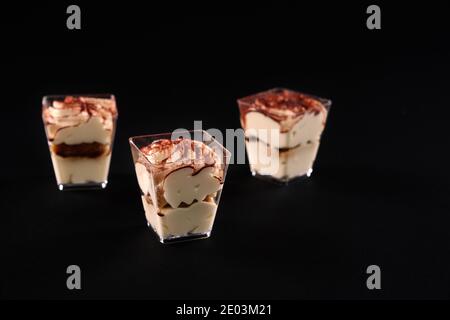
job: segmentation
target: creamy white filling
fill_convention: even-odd
[[[75,126],[71,126],[60,129],[56,132],[56,134],[52,143],[57,144],[64,143],[68,145],[73,145],[83,143],[90,143],[97,142],[103,144],[110,144],[112,139],[112,130],[106,130],[103,121],[101,117],[92,116],[88,121]],[[48,128],[49,134],[55,127],[50,125]]]
[[[222,187],[221,183],[214,175],[214,167],[205,167],[196,174],[193,175],[194,171],[191,167],[187,167],[176,170],[172,172],[165,178],[162,186],[164,191],[163,195],[168,205],[162,207],[158,202],[156,195],[156,191],[152,177],[146,167],[140,163],[136,163],[135,168],[139,186],[143,194],[142,200],[146,215],[147,220],[159,236],[163,239],[171,237],[181,237],[190,234],[203,234],[211,231],[217,208],[214,197]],[[150,196],[151,204],[146,201],[145,196]],[[181,204],[185,204],[185,206],[180,207]]]
[[[101,183],[107,181],[108,174],[111,155],[111,153],[99,157],[93,158],[61,157],[51,152],[51,156],[54,170],[58,184],[81,184],[91,182]]]
[[[165,179],[163,188],[164,190],[164,197],[172,208],[177,208],[182,203],[189,205],[195,200],[202,201],[208,195],[215,194],[222,186],[218,179],[212,175],[215,171],[215,167],[206,167],[201,170],[197,174],[193,175],[194,171],[191,167],[185,167],[171,172]]]
[[[307,113],[287,132],[280,132],[281,127],[279,123],[259,112],[250,112],[246,114],[245,121],[245,129],[247,137],[252,136],[256,137],[265,142],[270,144],[275,148],[290,148],[305,144],[309,141],[318,141],[322,133],[327,114],[325,109],[323,112],[316,115],[313,113]],[[275,133],[280,136],[276,139],[272,139],[270,130],[275,130]]]
[[[245,122],[245,126],[246,136],[250,138],[246,145],[251,170],[254,174],[269,175],[277,179],[284,180],[288,180],[299,176],[308,175],[311,173],[314,161],[320,144],[320,140],[327,114],[326,109],[323,112],[316,115],[313,113],[305,113],[303,117],[296,122],[288,132],[280,132],[281,128],[280,124],[264,114],[257,112],[250,112],[246,115]],[[284,152],[279,152],[279,149],[291,149]]]
[[[146,195],[150,193],[152,183],[151,181],[151,177],[146,167],[140,163],[136,163],[135,165],[135,169],[138,182],[139,186],[141,190],[142,194]]]
[[[139,186],[143,195],[150,195],[151,198],[154,204],[157,204],[156,190],[154,186],[154,183],[153,178],[147,169],[144,165],[140,163],[136,163],[135,166],[136,174]]]
[[[259,140],[252,139],[252,140],[246,142],[246,149],[250,167],[253,173],[255,171],[262,175],[275,175],[279,172],[280,168],[280,161],[279,150],[276,148],[270,148],[266,143]]]
[[[250,163],[250,169],[254,174],[269,175],[277,179],[284,180],[288,180],[293,178],[310,174],[312,170],[314,161],[316,157],[319,146],[319,142],[317,141],[299,147],[293,148],[285,152],[280,152],[276,149],[270,147],[265,143],[260,141],[252,140],[247,142],[247,150]],[[265,161],[261,161],[259,153],[264,153],[268,155]]]
[[[157,209],[146,201],[144,196],[142,196],[142,200],[147,220],[152,227],[162,240],[171,237],[177,237],[186,236],[190,234],[202,234],[210,232],[213,226],[217,208],[217,205],[212,201],[204,201],[193,203],[190,207],[174,208],[163,208],[159,211],[162,216],[158,215]]]

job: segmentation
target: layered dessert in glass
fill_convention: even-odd
[[[279,182],[286,183],[296,178],[307,177],[311,175],[314,161],[316,157],[320,143],[321,135],[324,129],[331,101],[306,94],[282,88],[277,88],[246,97],[237,100],[240,110],[241,125],[245,131],[247,153],[252,174],[256,176]]]
[[[43,107],[42,114],[53,166],[59,190],[93,188],[105,188],[108,180],[108,175],[117,116],[117,110],[114,95],[64,95],[47,96],[43,97]]]
[[[177,134],[162,134],[133,137],[129,139],[143,206],[148,224],[155,232],[162,243],[168,243],[209,237],[213,226],[221,194],[230,157],[230,153],[217,141],[206,132],[201,130],[195,131],[186,131],[181,137]]]

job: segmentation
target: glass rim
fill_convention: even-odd
[[[62,94],[64,93],[58,94],[50,94],[44,95],[42,99],[44,100],[49,99],[55,99],[69,97],[83,97],[102,98],[108,98],[112,100],[115,100],[115,95],[111,93],[106,92],[104,93],[74,93]]]
[[[284,87],[276,87],[267,90],[252,94],[237,99],[238,104],[249,105],[253,102],[247,101],[243,101],[245,100],[249,100],[254,99],[259,96],[268,93],[275,91],[283,90],[292,93],[302,94],[303,95],[316,100],[323,104],[328,111],[332,104],[332,100],[327,98],[320,97],[313,94],[306,93],[304,92],[286,88]]]

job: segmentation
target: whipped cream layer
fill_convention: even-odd
[[[209,233],[213,224],[220,192],[223,186],[224,174],[224,166],[219,155],[204,143],[194,140],[180,138],[175,140],[162,139],[140,148],[140,153],[135,165],[136,173],[142,196],[147,219],[150,224],[161,239],[182,237],[197,234]]]
[[[319,146],[319,142],[311,142],[305,146],[286,149],[282,149],[272,148],[264,142],[254,139],[246,141],[246,144],[251,170],[254,175],[270,176],[278,180],[286,182],[294,178],[304,176],[309,176],[312,172],[313,165]]]
[[[94,183],[106,183],[109,169],[111,154],[109,154],[96,158],[84,158],[74,157],[64,158],[52,153],[51,156],[54,170],[58,185]]]
[[[217,208],[217,204],[213,200],[197,202],[188,207],[172,208],[163,208],[159,210],[150,202],[144,197],[142,197],[146,218],[149,224],[162,240],[198,234],[208,234],[212,229]]]
[[[56,144],[64,143],[70,145],[96,142],[104,144],[109,144],[112,140],[112,133],[117,112],[116,105],[114,99],[107,99],[87,97],[76,97],[68,96],[62,101],[54,100],[51,105],[44,106],[43,113],[43,117],[49,142]]]
[[[176,207],[182,202],[187,205],[191,204],[193,200],[202,201],[206,194],[217,192],[217,187],[222,185],[224,177],[224,166],[218,154],[204,143],[194,140],[180,138],[175,140],[164,139],[155,141],[148,145],[140,148],[141,153],[136,165],[136,171],[140,187],[143,194],[154,195],[153,199],[162,207],[168,204]]]
[[[330,101],[305,94],[285,89],[274,89],[264,92],[243,98],[238,100],[241,114],[241,123],[244,129],[252,127],[247,122],[247,114],[251,112],[256,112],[261,114],[277,123],[281,133],[287,132],[293,129],[294,125],[302,119],[307,114],[319,115],[323,114],[321,118],[325,124],[327,109],[329,107]]]
[[[288,132],[282,132],[280,123],[265,115],[255,111],[253,111],[246,114],[245,121],[247,128],[245,131],[246,137],[255,137],[267,143],[269,143],[275,148],[289,148],[301,146],[313,141],[319,141],[323,130],[326,119],[326,111],[318,114],[311,113],[307,113],[300,118],[298,120]],[[271,136],[276,134],[277,138]],[[270,130],[275,130],[274,132]]]

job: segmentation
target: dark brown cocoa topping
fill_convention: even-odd
[[[67,157],[78,157],[95,158],[106,154],[109,150],[108,146],[106,145],[95,142],[91,143],[84,143],[73,145],[68,145],[64,143],[60,144],[52,145],[51,147],[53,152],[59,156],[66,158]]]

